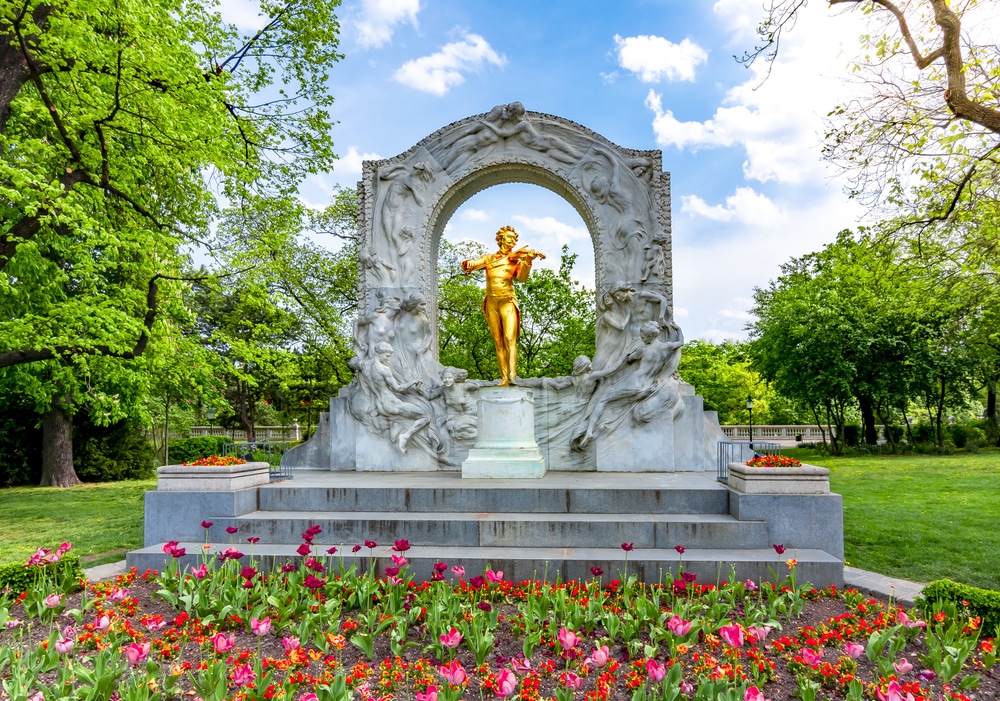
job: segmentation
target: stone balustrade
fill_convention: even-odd
[[[283,441],[302,441],[305,428],[296,424],[286,426],[255,426],[255,441],[260,442]],[[242,442],[247,441],[247,432],[243,429],[229,429],[219,426],[191,426],[189,437],[217,436],[229,438],[234,442]]]

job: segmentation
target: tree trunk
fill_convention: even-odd
[[[70,487],[80,485],[81,483],[73,468],[72,443],[72,417],[61,407],[54,407],[42,416],[42,473],[40,486]]]
[[[897,448],[894,436],[885,414],[883,414],[880,406],[876,405],[875,407],[879,420],[882,424],[886,440],[889,444],[893,453],[897,453]]]
[[[875,424],[875,419],[872,399],[867,396],[858,396],[859,407],[862,417],[863,440],[866,445],[876,445],[878,436]]]
[[[987,398],[986,417],[995,423],[997,423],[997,377],[991,377],[987,383]]]

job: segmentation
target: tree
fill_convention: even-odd
[[[977,22],[993,23],[988,4],[942,0],[829,0],[830,5],[844,5],[869,15],[872,29],[861,39],[865,58],[853,67],[864,83],[864,95],[831,112],[831,127],[826,138],[825,155],[852,172],[852,192],[878,204],[887,199],[910,210],[911,215],[898,223],[923,226],[951,217],[968,219],[982,202],[996,201],[1000,176],[1000,110],[995,99],[1000,82],[1000,56],[995,45],[975,43]],[[778,54],[783,35],[792,28],[808,0],[774,0],[758,29],[761,42],[741,60],[749,65],[761,57],[771,62]]]
[[[51,470],[46,478],[65,485],[74,482],[67,435],[79,384],[92,375],[90,358],[132,361],[149,351],[164,293],[177,295],[177,286],[163,283],[180,275],[182,244],[216,247],[236,230],[224,221],[249,210],[283,212],[305,174],[328,169],[333,161],[325,71],[338,58],[333,0],[260,4],[267,21],[262,30],[245,37],[200,3],[183,0],[70,0],[61,4],[32,0],[22,3],[0,2],[0,250],[0,369],[9,381],[13,366],[41,364],[32,386],[37,411],[43,415]],[[267,244],[287,234],[280,226],[263,232]]]

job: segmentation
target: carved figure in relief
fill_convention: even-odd
[[[664,248],[667,242],[666,236],[662,234],[655,235],[651,242],[644,246],[644,257],[641,275],[641,280],[644,284],[648,281],[659,282],[663,280],[666,263],[666,256]]]
[[[474,260],[464,260],[461,264],[462,271],[467,274],[479,270],[486,270],[486,293],[482,308],[492,337],[495,343],[501,377],[500,386],[515,384],[517,361],[517,342],[520,332],[520,312],[514,288],[514,281],[524,282],[530,273],[532,261],[536,258],[545,258],[544,254],[525,247],[513,250],[519,236],[512,226],[504,226],[497,232],[496,239],[500,251]]]
[[[592,150],[593,156],[583,166],[583,173],[596,173],[585,177],[585,184],[596,201],[608,210],[612,246],[617,250],[625,252],[625,260],[620,270],[621,274],[626,276],[635,275],[628,270],[636,270],[641,263],[640,252],[648,237],[647,221],[650,210],[647,186],[621,158],[602,147],[596,145]],[[649,168],[648,159],[629,159],[641,162],[636,165],[644,175]]]
[[[426,312],[426,299],[421,293],[414,293],[402,302],[402,311],[397,315],[396,344],[400,356],[404,356],[405,364],[413,375],[434,378],[438,375],[438,369],[431,357],[430,351],[433,340],[433,328]]]
[[[393,347],[387,342],[378,342],[374,349],[374,359],[363,365],[362,377],[368,382],[373,402],[372,408],[377,415],[389,421],[389,437],[397,446],[402,453],[406,453],[407,445],[413,435],[431,423],[430,412],[416,403],[402,398],[403,395],[420,386],[422,380],[418,378],[405,382],[401,381],[388,363],[393,355]]]
[[[594,394],[585,412],[579,430],[570,443],[575,450],[583,450],[600,432],[611,430],[629,415],[635,424],[647,422],[661,411],[670,411],[670,419],[674,419],[672,410],[679,402],[679,393],[669,380],[679,362],[683,336],[677,327],[677,341],[660,340],[660,325],[651,321],[643,325],[639,335],[643,345],[628,353],[621,365],[593,372],[593,378],[603,381]],[[611,406],[618,411],[611,417],[605,416]]]
[[[628,351],[630,343],[629,324],[631,319],[635,290],[631,284],[625,281],[617,281],[601,296],[598,306],[599,313],[596,326],[597,348],[594,359],[594,365],[600,369],[610,366],[617,366]]]
[[[459,170],[474,156],[484,157],[490,149],[502,140],[495,127],[507,121],[509,113],[507,105],[497,105],[482,119],[471,123],[462,128],[439,149],[435,149],[435,156],[439,164],[444,170],[453,171]]]
[[[523,104],[519,102],[512,102],[507,107],[507,120],[499,126],[489,122],[483,122],[485,127],[495,132],[497,136],[505,140],[513,138],[528,150],[545,153],[554,160],[565,165],[574,165],[580,161],[583,149],[577,148],[569,142],[555,135],[540,133],[531,123],[528,119]]]
[[[442,372],[442,392],[445,404],[446,412],[439,420],[442,436],[446,436],[449,443],[449,449],[457,442],[472,442],[478,433],[476,400],[470,392],[475,389],[467,383],[468,371],[459,368],[447,367]]]
[[[413,245],[412,222],[410,226],[409,245],[402,234],[408,220],[416,216],[424,203],[423,198],[427,184],[433,179],[432,165],[427,162],[420,162],[410,166],[403,164],[392,166],[379,173],[380,180],[389,181],[379,212],[379,226],[375,232],[376,237],[381,233],[374,243],[374,254],[380,258],[388,257],[393,260],[401,260]],[[395,283],[408,282],[402,275]]]

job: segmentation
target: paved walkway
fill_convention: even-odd
[[[913,607],[915,599],[923,588],[923,584],[897,579],[849,566],[844,567],[844,582],[846,588],[853,588],[876,597],[896,601],[907,607]],[[83,570],[89,581],[99,581],[113,578],[126,571],[125,560],[106,564]]]

